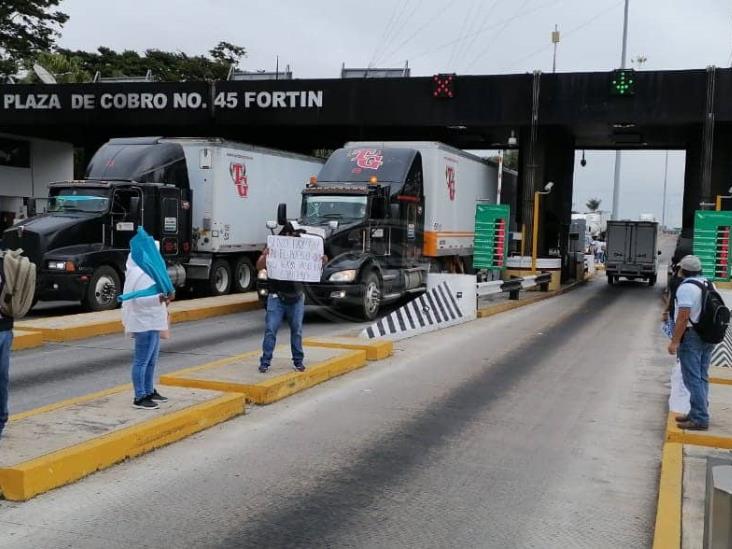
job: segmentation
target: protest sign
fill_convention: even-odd
[[[324,253],[323,242],[322,238],[305,236],[299,237],[275,236],[270,234],[267,241],[268,253],[266,262],[268,278],[277,280],[307,282],[320,282],[322,270],[322,257]]]

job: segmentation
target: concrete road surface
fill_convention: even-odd
[[[346,547],[366,548],[435,547],[637,548],[651,544],[665,413],[666,382],[671,364],[658,329],[659,289],[624,282],[612,288],[600,279],[561,297],[423,337],[400,342],[394,357],[267,407],[253,408],[248,414],[186,440],[21,504],[0,502],[0,547],[126,548],[131,547]]]
[[[10,383],[10,402],[11,414],[70,398],[87,394],[130,382],[133,341],[121,333],[113,335],[60,344],[47,344],[41,348],[13,353],[11,360]],[[259,349],[264,329],[264,310],[256,310],[250,312],[224,316],[201,321],[176,324],[172,326],[172,339],[161,342],[161,354],[157,372],[164,373],[205,363],[223,357]],[[359,324],[340,320],[324,309],[309,307],[305,319],[305,336],[315,336],[359,329]],[[279,333],[278,343],[289,345],[289,332],[285,322]]]

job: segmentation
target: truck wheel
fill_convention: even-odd
[[[363,292],[362,303],[360,313],[365,320],[374,320],[377,316],[379,311],[381,300],[381,287],[380,280],[376,272],[370,270],[365,276],[363,280]]]
[[[240,257],[236,262],[234,267],[233,276],[232,291],[236,293],[241,293],[249,291],[252,289],[255,279],[255,270],[252,261],[247,257]]]
[[[607,276],[607,283],[612,286],[614,283],[614,277],[612,276]]]
[[[222,259],[216,259],[211,266],[208,289],[208,293],[213,296],[217,296],[229,294],[232,283],[232,275],[231,268],[228,262]]]
[[[649,277],[648,281],[648,285],[651,286],[655,286],[655,285],[657,281],[657,275],[653,275]]]
[[[121,286],[119,276],[113,268],[108,266],[101,266],[95,270],[88,285],[85,296],[82,301],[84,308],[91,311],[101,311],[114,309],[118,306],[117,297],[119,295]]]

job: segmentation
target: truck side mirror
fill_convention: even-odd
[[[141,200],[139,196],[135,196],[130,198],[130,202],[129,217],[133,220],[138,220],[140,212],[140,204]]]
[[[287,207],[285,203],[279,203],[277,210],[277,221],[278,225],[283,226],[287,224]]]

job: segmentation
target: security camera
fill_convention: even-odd
[[[544,189],[548,192],[551,191],[554,185],[554,182],[548,182],[545,187]]]
[[[512,130],[510,135],[508,139],[508,145],[513,147],[517,145],[518,144],[518,140],[513,130]]]

